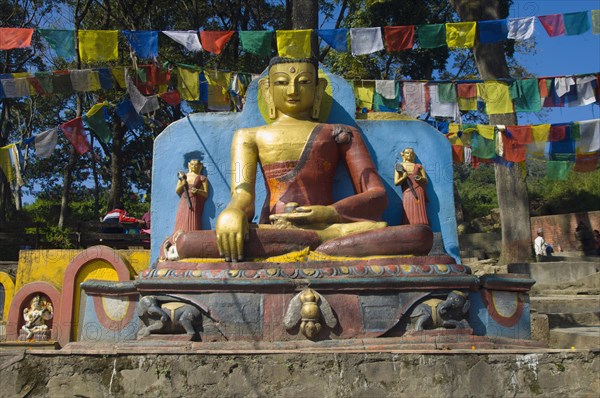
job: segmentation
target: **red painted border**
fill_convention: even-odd
[[[510,317],[506,317],[500,314],[495,308],[493,300],[491,291],[487,289],[481,289],[481,296],[484,303],[488,312],[494,321],[501,325],[505,327],[511,327],[518,323],[520,319],[523,312],[524,306],[524,302],[521,293],[515,292],[517,296],[517,307],[514,314]]]
[[[62,347],[72,340],[71,329],[73,318],[73,309],[75,293],[76,286],[75,285],[77,274],[85,265],[92,261],[98,260],[102,260],[110,264],[116,270],[118,277],[118,281],[129,281],[134,273],[116,251],[106,246],[94,246],[83,251],[73,259],[66,269],[63,282],[63,286],[60,303],[60,332],[58,341]]]
[[[127,295],[128,307],[124,316],[120,321],[116,321],[110,318],[106,312],[103,303],[103,296],[93,296],[92,299],[96,316],[101,325],[108,330],[113,332],[120,331],[129,325],[133,318],[137,303],[133,295]],[[111,296],[111,298],[117,297],[119,296]]]
[[[51,339],[58,340],[59,334],[59,326],[61,319],[61,308],[60,304],[61,300],[60,292],[52,285],[46,282],[32,282],[22,287],[14,296],[9,310],[7,329],[7,340],[17,340],[20,328],[24,323],[22,316],[23,311],[35,294],[44,294],[49,298],[53,306],[54,310],[52,325]]]

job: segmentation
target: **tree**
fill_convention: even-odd
[[[497,195],[500,209],[500,215],[502,227],[501,263],[521,262],[526,261],[531,257],[531,233],[529,213],[529,202],[526,181],[520,165],[515,165],[511,167],[495,164],[495,170]],[[487,80],[510,78],[509,70],[505,55],[504,42],[485,44],[476,42],[473,52],[481,78]],[[503,0],[482,0],[478,1],[450,0],[461,19],[466,21],[493,20],[507,18],[509,1]],[[490,124],[497,125],[518,125],[515,112],[510,114],[490,115]]]

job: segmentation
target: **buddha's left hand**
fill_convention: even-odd
[[[289,213],[274,214],[270,216],[270,221],[286,220],[293,224],[303,225],[312,224],[325,224],[329,225],[337,223],[340,221],[340,217],[334,207],[330,206],[313,205],[311,206],[303,206],[296,208],[293,212]]]

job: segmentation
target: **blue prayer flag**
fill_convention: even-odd
[[[116,112],[122,121],[126,124],[129,129],[134,129],[139,128],[143,126],[143,120],[141,116],[137,113],[132,103],[129,99],[126,99],[116,105]]]
[[[501,41],[506,40],[508,36],[508,26],[506,18],[501,20],[478,21],[477,24],[479,32],[479,39],[480,43],[493,43]]]
[[[347,41],[347,35],[348,29],[344,28],[339,29],[321,29],[317,30],[319,37],[323,40],[335,50],[341,52],[348,52]]]
[[[99,75],[100,84],[102,89],[105,90],[111,90],[113,89],[113,85],[112,74],[111,70],[107,68],[98,68],[97,71]]]
[[[158,56],[158,31],[122,31],[122,32],[128,40],[135,53],[141,58],[154,58]]]

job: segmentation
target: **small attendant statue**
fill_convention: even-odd
[[[416,164],[414,161],[416,156],[413,148],[406,148],[400,153],[403,159],[402,163],[397,163],[395,169],[394,182],[396,186],[402,185],[403,195],[402,201],[403,205],[403,224],[422,224],[429,225],[426,209],[426,204],[427,200],[426,191],[427,178],[424,170],[421,164]]]
[[[180,197],[180,199],[176,215],[174,233],[187,232],[201,229],[201,218],[205,201],[208,195],[208,181],[206,177],[200,174],[203,167],[202,163],[196,159],[191,159],[188,164],[188,172],[184,173],[180,171],[178,174],[178,182],[176,188],[176,192]]]

